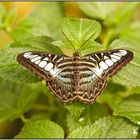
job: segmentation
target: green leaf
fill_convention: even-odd
[[[131,20],[134,14],[134,10],[136,10],[136,6],[137,7],[139,3],[137,2],[132,3],[126,2],[119,4],[115,11],[111,13],[110,14],[106,19],[105,18],[104,24],[108,26],[112,26],[116,25],[122,27],[120,26],[124,26],[128,25],[128,24]]]
[[[117,6],[118,4],[118,2],[102,2],[104,3],[100,2],[79,2],[77,3],[81,10],[87,15],[91,17],[96,18],[105,19],[107,16],[108,15],[112,13]]]
[[[84,46],[83,48],[82,46],[82,52],[81,50],[82,55],[84,55],[94,52],[99,51],[104,48],[103,47],[100,43],[99,43],[93,40],[89,40]],[[70,52],[71,49],[72,51],[73,49],[70,42],[68,41],[64,41],[64,42],[61,40],[57,40],[59,41],[54,41],[53,44],[57,46],[61,49],[61,47],[64,51],[65,47],[67,50],[68,48]]]
[[[92,53],[99,51],[100,51],[104,48],[103,45],[93,40],[88,41],[85,45],[85,46],[82,51],[83,56],[84,55]]]
[[[39,81],[40,80],[29,71],[24,68],[19,64],[18,64],[16,60],[16,56],[21,52],[27,51],[30,46],[26,46],[28,45],[24,46],[22,47],[24,48],[18,48],[6,47],[0,50],[1,59],[0,60],[0,76],[5,79],[12,82],[21,83],[23,84],[35,82]]]
[[[123,100],[122,101],[115,109],[113,114],[116,115],[117,115],[128,118],[129,119],[133,122],[139,125],[140,125],[140,95],[134,95],[130,96]]]
[[[118,106],[118,105],[122,99],[124,97],[129,96],[130,92],[128,92],[127,88],[119,84],[113,83],[109,81],[108,85],[107,86],[103,92],[100,96],[98,96],[96,101],[103,104],[107,105],[110,109],[111,110],[109,111],[114,110],[115,107]]]
[[[85,19],[71,18],[66,18],[63,23],[63,32],[65,36],[68,39],[66,40],[71,42],[71,48],[73,47],[75,50],[79,49],[79,48],[84,46],[84,48],[86,44],[89,40],[93,40],[96,39],[99,35],[101,30],[101,26],[100,26],[99,22],[98,22],[94,20]]]
[[[68,131],[69,132],[70,132],[80,127],[81,125],[80,120],[79,122],[80,118],[79,120],[74,118],[71,114],[67,114],[66,120]]]
[[[64,48],[69,49],[73,50],[73,46],[72,48],[70,41],[66,41],[59,40],[55,41],[52,43],[57,46],[61,49],[66,49]]]
[[[62,128],[63,127],[61,127],[57,124],[51,121],[46,119],[47,120],[42,120],[32,121],[28,123],[23,127],[21,131],[16,137],[17,138],[64,138],[64,132]]]
[[[35,85],[36,84],[28,85],[18,85],[5,81],[4,82],[1,78],[0,83],[0,88],[1,92],[0,97],[0,122],[10,121],[15,119],[21,117],[21,115],[29,110],[32,106],[38,96],[38,94],[40,91],[41,84],[39,84],[39,83]]]
[[[77,128],[81,126],[84,126],[93,124],[93,122],[101,117],[108,115],[108,111],[106,107],[103,105],[97,103],[93,103],[95,104],[85,106],[85,107],[84,111],[79,115],[81,116],[75,117],[70,114],[67,115],[67,125],[69,129],[69,131],[75,130]],[[74,125],[71,125],[72,124]]]
[[[78,128],[70,133],[68,137],[69,138],[136,138],[136,135],[137,137],[139,127],[133,124],[127,120],[123,118],[119,117],[106,117],[102,118],[97,121],[92,125],[90,125],[83,127]]]
[[[60,48],[54,45],[53,44],[54,40],[50,37],[46,36],[35,36],[37,37],[26,38],[28,39],[23,39],[19,41],[14,42],[12,47],[18,47],[26,45],[29,45],[30,47],[30,51],[31,49],[36,50],[34,49],[41,51],[45,51],[54,53],[59,54],[63,54],[63,53]]]
[[[139,53],[140,55],[139,47],[126,41],[120,39],[116,39],[118,40],[113,41],[109,47],[111,49],[123,48],[126,49],[131,50],[134,54],[134,59],[128,64],[119,71],[118,74],[117,74],[113,77],[113,81],[116,82],[120,83],[124,85],[128,85],[132,87],[133,86],[140,86],[140,74],[139,76],[140,70],[140,57]]]
[[[131,94],[131,95],[134,94],[140,94],[140,87],[134,87],[133,89],[132,87]]]
[[[30,120],[35,121],[37,120],[50,119],[52,114],[47,112],[36,113],[35,111],[34,115],[32,112],[32,116]],[[38,104],[37,103],[37,105],[38,105]],[[44,106],[45,108],[45,105]]]
[[[68,105],[65,106],[65,107],[69,112],[67,115],[66,122],[67,120],[67,126],[69,130],[69,131],[73,130],[81,125],[79,119],[80,116],[86,107],[87,106],[79,102],[75,102],[75,103]]]
[[[107,109],[104,105],[97,103],[95,103],[91,105],[88,105],[81,115],[80,118],[80,120],[82,120],[81,124],[82,123],[84,125],[89,125],[93,123],[93,122],[101,117],[109,115],[109,113]]]
[[[31,50],[32,51],[47,51],[57,53],[62,53],[60,49],[52,44],[51,43],[53,40],[50,38],[43,36],[45,37],[41,36],[43,37],[36,37],[30,38],[23,40],[25,39],[12,43],[11,45],[0,50],[0,57],[1,55],[0,64],[0,76],[10,81],[20,83],[30,83],[39,81],[39,79],[33,74],[29,71],[24,68],[19,64],[17,63],[16,58],[16,57],[19,53]]]
[[[121,38],[126,40],[129,41],[130,41],[135,44],[139,46],[140,42],[140,21],[137,21],[133,22],[133,23],[129,25],[121,31],[120,36]]]
[[[16,27],[12,32],[13,37],[16,39],[21,39],[33,36],[43,35],[47,35],[56,38],[58,35],[58,33],[62,23],[64,15],[63,6],[63,4],[58,2],[44,2],[40,3],[35,5],[35,6],[27,16],[21,20],[19,22]]]
[[[74,103],[69,105],[66,105],[65,108],[70,112],[71,116],[75,118],[79,118],[80,114],[84,111],[85,107],[85,105],[79,102]]]
[[[11,25],[14,21],[16,17],[16,13],[17,11],[16,7],[13,7],[6,15],[3,22],[5,23],[3,23],[4,25],[7,29],[8,30],[12,30],[10,29],[11,27],[10,28]]]

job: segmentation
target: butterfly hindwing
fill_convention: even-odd
[[[90,79],[92,80],[89,81],[88,79],[87,82],[85,78],[84,82],[81,78],[81,82],[80,86],[79,91],[81,91],[81,94],[78,95],[78,99],[83,102],[87,104],[93,104],[91,103],[95,102],[96,98],[101,92],[105,87],[107,84],[107,80],[105,79],[101,79],[94,74],[93,75]]]
[[[48,86],[55,96],[58,97],[59,100],[64,103],[69,103],[77,99],[77,95],[75,94],[73,94],[73,85],[70,83],[65,82],[61,80],[58,78],[57,78],[53,80],[48,82],[47,83]]]

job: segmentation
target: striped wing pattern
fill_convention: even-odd
[[[86,55],[82,57],[77,53],[73,53],[73,57],[70,57],[62,55],[58,55],[50,53],[38,52],[26,52],[18,55],[17,57],[17,61],[40,77],[45,80],[49,88],[55,96],[57,96],[60,101],[64,103],[69,103],[77,99],[84,103],[89,104],[93,103],[98,95],[99,95],[106,85],[107,83],[107,78],[112,76],[116,73],[125,65],[130,62],[133,58],[133,54],[131,51],[120,49],[115,49],[117,50],[113,50],[98,52]]]

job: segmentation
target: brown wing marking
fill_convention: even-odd
[[[54,79],[54,80],[47,82],[47,84],[49,88],[53,93],[56,97],[58,97],[59,100],[64,103],[70,103],[74,100],[76,100],[77,96],[76,94],[73,94],[73,87],[72,87],[70,83],[70,85],[66,83],[65,83],[58,79]]]
[[[94,79],[93,79],[89,82],[85,84],[82,84],[80,87],[81,94],[78,95],[78,99],[83,102],[87,104],[93,104],[91,103],[95,102],[96,98],[106,86],[107,84],[107,80],[105,79],[101,79],[97,77]]]

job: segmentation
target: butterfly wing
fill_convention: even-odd
[[[41,78],[46,81],[46,83],[51,91],[52,91],[54,95],[58,97],[59,99],[60,100],[65,103],[73,101],[76,97],[77,96],[73,94],[72,90],[72,76],[73,74],[71,70],[69,74],[67,74],[68,69],[66,65],[71,65],[72,63],[72,59],[73,58],[62,55],[58,55],[50,53],[38,52],[24,52],[26,53],[22,53],[17,56],[17,61],[25,67],[30,70],[34,73]]]
[[[28,52],[20,54],[17,57],[17,61],[27,68],[40,77],[45,80],[49,88],[54,94],[56,96],[63,102],[66,103],[72,102],[74,100],[78,98],[80,100],[85,103],[93,103],[102,90],[103,90],[107,83],[107,77],[109,77],[113,75],[118,72],[119,68],[120,69],[130,61],[133,59],[133,54],[131,51],[125,50],[110,50],[112,51],[107,51],[94,53],[81,57],[79,63],[78,61],[78,65],[75,65],[74,58],[69,57],[62,55],[58,55],[49,53],[39,52]],[[80,79],[77,84],[77,79],[75,82],[75,70],[78,71],[80,78]]]
[[[86,103],[93,103],[102,90],[103,90],[107,83],[107,78],[112,76],[118,72],[119,70],[133,59],[133,54],[131,51],[119,49],[115,49],[117,50],[111,50],[107,51],[99,52],[94,53],[83,56],[81,62],[82,60],[82,66],[83,64],[86,68],[86,69],[83,74],[82,72],[81,75],[80,88],[81,94],[78,95],[79,100],[83,101]]]
[[[119,70],[133,59],[133,53],[130,51],[128,50],[117,49],[113,50],[105,51],[101,52],[97,52],[92,54],[89,54],[83,57],[83,58],[88,59],[88,62],[91,62],[95,64],[96,66],[92,69],[95,73],[97,75],[100,77],[100,75],[103,77],[108,77],[108,76],[110,77],[117,73]]]
[[[62,59],[63,59],[60,55],[50,54],[51,53],[37,52],[24,52],[26,53],[22,53],[17,56],[17,61],[25,67],[30,70],[38,76],[46,81],[50,81],[55,74],[59,73],[60,70],[58,69],[57,68],[55,61],[59,61],[58,62]]]

